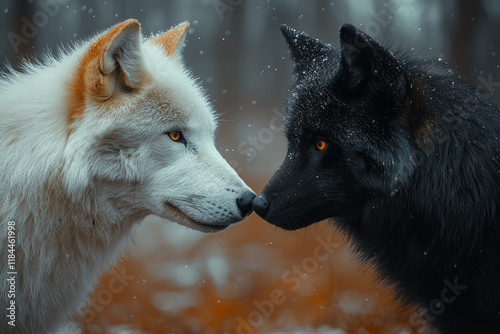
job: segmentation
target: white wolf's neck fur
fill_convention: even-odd
[[[116,257],[120,244],[134,223],[141,220],[151,212],[142,207],[128,208],[117,199],[133,196],[134,190],[132,183],[114,186],[112,193],[98,181],[90,179],[84,186],[68,184],[64,173],[69,169],[68,165],[77,161],[77,157],[68,158],[73,148],[79,145],[92,145],[86,138],[74,138],[68,144],[67,101],[68,85],[81,58],[89,47],[90,42],[77,47],[73,52],[62,55],[60,59],[48,58],[43,65],[28,64],[24,74],[9,73],[0,82],[0,182],[2,193],[0,200],[0,232],[2,236],[7,236],[7,221],[16,221],[16,255],[17,287],[16,302],[18,306],[16,327],[13,331],[43,333],[53,328],[67,317],[85,297],[102,270]],[[157,68],[171,75],[161,80],[171,80],[187,94],[194,94],[202,100],[202,95],[179,61],[173,61],[175,57],[166,62],[160,50],[152,45],[143,45],[144,64],[153,77]],[[0,269],[3,274],[7,271],[7,240],[2,240]],[[101,120],[95,127],[77,131],[94,135],[109,125],[110,120]],[[0,292],[1,301],[0,305],[5,312],[7,297],[7,288],[2,288]],[[13,329],[7,326],[5,316],[1,316],[0,330]],[[82,179],[88,171],[82,170]]]

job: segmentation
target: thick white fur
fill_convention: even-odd
[[[0,231],[1,238],[0,265],[2,281],[0,292],[0,332],[45,333],[54,330],[69,317],[86,297],[102,271],[115,259],[132,226],[151,213],[201,231],[212,232],[242,219],[236,199],[249,189],[220,155],[214,146],[215,116],[205,97],[183,65],[179,52],[169,56],[157,45],[143,41],[139,32],[128,31],[109,46],[106,52],[119,53],[119,64],[132,86],[145,71],[149,79],[148,83],[131,94],[122,93],[119,105],[111,112],[102,109],[99,103],[88,102],[82,114],[73,121],[68,132],[67,107],[68,84],[72,79],[81,57],[87,50],[92,40],[62,55],[59,59],[47,58],[42,65],[28,64],[25,73],[8,73],[0,81]],[[16,269],[18,274],[16,284],[16,328],[9,326],[5,316],[7,305],[7,221],[16,221]],[[100,66],[103,73],[115,71],[115,58],[107,54]],[[174,141],[164,133],[180,129],[187,141],[187,145]]]

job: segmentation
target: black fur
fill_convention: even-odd
[[[346,24],[340,28],[340,49],[321,43],[303,33],[286,27],[281,28],[296,64],[296,83],[290,94],[286,111],[286,133],[289,143],[288,154],[281,166],[254,202],[254,210],[270,223],[289,230],[298,229],[327,218],[335,218],[334,224],[351,236],[363,259],[375,264],[382,279],[395,286],[399,297],[407,304],[419,303],[425,311],[424,320],[443,333],[500,333],[500,110],[439,61],[397,56],[351,25]],[[315,144],[318,139],[328,142],[325,150],[318,150]],[[418,326],[422,320],[416,318],[409,321]]]

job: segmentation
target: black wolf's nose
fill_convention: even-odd
[[[247,191],[240,197],[236,200],[237,202],[238,208],[240,209],[242,217],[246,217],[248,215],[252,212],[252,202],[255,196],[256,196],[253,192]]]
[[[266,200],[262,194],[260,194],[254,198],[253,201],[253,207],[255,211],[259,216],[264,217],[266,215],[269,203]]]

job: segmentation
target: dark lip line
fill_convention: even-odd
[[[186,218],[195,224],[200,226],[212,228],[218,230],[222,230],[230,226],[231,225],[217,225],[204,223],[197,221],[193,219],[176,206],[168,202],[165,202],[166,205],[171,208],[178,214]]]
[[[231,225],[218,225],[208,224],[199,222],[195,222],[199,225],[212,228],[219,230],[222,230],[230,226]]]
[[[299,227],[300,228],[306,227],[317,223],[324,220],[328,219],[341,218],[341,216],[333,215],[331,217],[327,217],[313,222],[307,225]],[[283,222],[279,222],[277,223],[268,221],[267,219],[261,216],[257,213],[258,216],[262,219],[269,223],[278,227],[283,227]],[[288,211],[292,208],[293,208],[297,206],[296,203],[291,204],[285,206],[285,207],[280,210],[282,211]],[[288,220],[285,221],[288,223]]]

